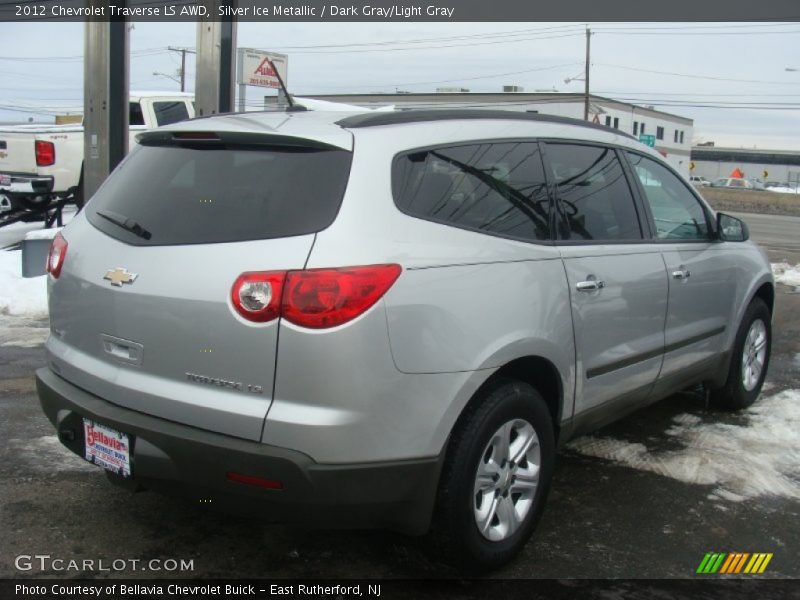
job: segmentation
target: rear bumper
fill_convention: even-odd
[[[0,192],[8,192],[20,194],[33,194],[31,195],[46,194],[52,192],[54,187],[54,178],[51,176],[40,176],[31,174],[0,172]]]
[[[82,421],[85,417],[132,435],[132,479],[123,482],[186,497],[193,501],[238,513],[254,514],[272,521],[292,522],[327,528],[387,528],[411,534],[422,534],[429,528],[441,466],[441,457],[421,460],[344,465],[324,465],[299,452],[215,433],[176,423],[114,405],[71,384],[45,367],[36,372],[37,389],[43,410],[58,431],[60,442],[82,458],[84,445]],[[282,482],[282,489],[266,489],[227,480],[229,471]]]

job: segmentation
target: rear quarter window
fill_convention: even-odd
[[[471,144],[418,150],[403,153],[396,157],[393,164],[392,179],[393,197],[398,208],[407,215],[455,227],[525,241],[541,241],[550,239],[550,204],[540,150],[537,143],[526,141]]]

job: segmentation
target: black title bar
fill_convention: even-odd
[[[122,18],[134,21],[170,22],[235,19],[247,22],[531,22],[558,21],[618,21],[685,22],[724,21],[800,21],[800,2],[796,0],[661,0],[632,1],[624,0],[403,0],[396,2],[389,0],[356,0],[337,2],[313,0],[233,0],[211,11],[203,2],[176,0],[0,0],[0,21],[105,21]]]

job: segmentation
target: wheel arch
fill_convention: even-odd
[[[706,382],[711,389],[715,389],[721,387],[727,379],[727,375],[730,368],[734,346],[739,325],[749,305],[757,298],[761,299],[766,305],[771,316],[774,314],[775,292],[774,283],[771,277],[768,279],[756,282],[746,296],[746,302],[743,302],[735,317],[734,324],[729,334],[729,340],[725,348],[717,375]]]
[[[750,299],[750,303],[755,298],[759,298],[763,300],[767,306],[771,315],[774,313],[775,293],[774,285],[770,282],[765,282],[758,287],[758,288]]]
[[[564,399],[564,386],[561,374],[553,362],[542,356],[533,355],[517,358],[508,362],[496,370],[474,393],[461,412],[455,424],[454,429],[464,420],[465,416],[471,412],[492,389],[511,379],[529,384],[540,393],[545,401],[552,420],[553,429],[557,442],[563,415]]]

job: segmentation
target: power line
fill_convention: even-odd
[[[768,84],[773,85],[800,85],[800,82],[788,82],[740,79],[720,77],[716,76],[680,73],[647,69],[627,66],[602,63],[594,63],[596,67],[599,66],[653,74],[666,75],[705,80],[720,81],[742,83]]]
[[[462,43],[439,45],[410,47],[372,48],[372,47],[357,49],[333,50],[318,50],[292,51],[293,55],[339,54],[360,53],[411,51],[434,49],[440,49],[507,44],[529,41],[534,41],[563,38],[580,36],[584,36],[583,30],[579,32],[527,37],[523,38],[507,40],[481,41],[466,41]],[[287,47],[277,46],[278,50],[283,51],[287,51]]]
[[[75,55],[73,56],[54,56],[32,57],[14,57],[0,56],[0,60],[12,62],[72,62],[83,61],[84,55]],[[152,48],[133,51],[129,52],[131,56],[151,56],[165,53],[169,50],[168,47],[161,47],[159,48]]]
[[[687,93],[665,92],[657,91],[642,92],[627,91],[595,91],[595,95],[611,96],[636,95],[640,96],[643,95],[650,96],[655,95],[660,96],[689,96],[693,98],[704,97],[768,97],[772,98],[779,97],[796,97],[800,98],[800,94],[777,94],[773,93],[757,94],[705,93],[699,93],[695,92]]]
[[[297,46],[279,46],[285,50],[296,50],[330,48],[335,49],[339,48],[362,47],[395,45],[466,40],[500,38],[545,33],[562,32],[566,30],[583,31],[583,25],[564,25],[555,27],[535,28],[478,34],[468,34],[456,36],[421,38],[401,40],[389,40],[374,42],[357,42],[341,44],[317,44]]]
[[[407,86],[424,85],[470,81],[484,79],[489,79],[550,70],[575,66],[583,63],[575,60],[574,62],[517,71],[489,74],[484,75],[443,80],[416,82],[390,83],[370,83],[369,86],[374,87],[394,88]],[[355,86],[348,85],[346,86],[327,86],[330,88],[349,89]]]
[[[675,32],[671,31],[627,31],[623,30],[619,31],[603,30],[599,30],[599,33],[606,35],[645,35],[649,36],[658,35],[673,35],[677,36],[694,35],[701,35],[705,36],[718,35],[772,35],[795,34],[800,33],[800,29],[794,29],[783,31],[762,31],[742,32],[738,31],[734,32],[692,31]]]

